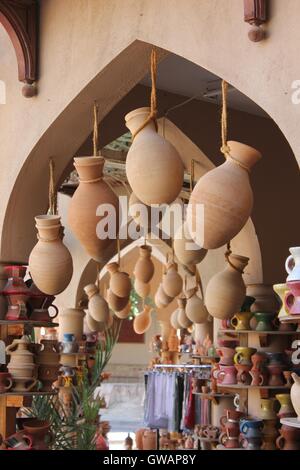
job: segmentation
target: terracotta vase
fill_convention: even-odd
[[[197,295],[195,290],[195,292],[191,297],[187,299],[185,311],[186,315],[191,322],[199,324],[204,323],[207,321],[209,315],[206,307],[204,304],[203,300]]]
[[[219,363],[223,365],[233,365],[233,358],[235,354],[235,349],[227,347],[222,347],[218,349],[217,350],[217,355],[218,353],[220,357],[220,361]]]
[[[250,375],[252,379],[250,385],[253,386],[260,386],[265,385],[267,384],[267,380],[268,378],[266,372],[256,369],[251,369],[250,371]]]
[[[175,200],[182,188],[184,172],[183,164],[177,151],[171,143],[157,133],[155,127],[154,122],[150,121],[135,137],[127,155],[126,162],[126,174],[130,185],[134,193],[143,203],[148,205],[155,204],[169,204]],[[146,120],[150,113],[150,109],[144,106],[129,113],[125,117],[126,125],[133,135]]]
[[[33,449],[42,451],[43,450],[48,450],[48,446],[45,440],[47,435],[50,435],[50,423],[46,421],[42,421],[35,419],[29,419],[24,422],[23,427],[25,431],[29,436],[32,440],[33,444]]]
[[[77,239],[91,257],[100,263],[105,250],[111,241],[109,238],[98,237],[97,230],[102,219],[106,219],[106,213],[99,215],[99,206],[108,204],[112,206],[116,212],[116,219],[118,222],[119,210],[118,198],[115,194],[103,179],[103,173],[104,159],[99,156],[83,157],[74,159],[74,165],[79,175],[80,183],[73,196],[69,207],[68,218],[68,223],[72,231]]]
[[[246,290],[242,275],[242,272],[248,263],[249,258],[232,254],[228,257],[230,262],[235,268],[228,263],[225,269],[211,278],[207,286],[205,297],[207,310],[212,316],[221,320],[232,317],[234,313],[239,311],[244,301]]]
[[[172,326],[175,330],[183,328],[181,326],[181,325],[178,320],[178,309],[177,309],[171,314],[170,321],[170,322]]]
[[[154,274],[154,265],[151,259],[151,254],[152,250],[151,246],[147,245],[143,245],[139,247],[139,258],[134,268],[133,274],[138,281],[142,283],[146,284],[150,282]]]
[[[100,322],[107,322],[109,315],[109,308],[108,304],[104,298],[100,295],[99,288],[94,284],[90,284],[86,286],[85,285],[84,290],[87,295],[89,300],[88,305],[88,310],[90,315],[95,321]]]
[[[10,357],[10,361],[7,366],[9,372],[14,381],[13,390],[19,389],[25,387],[26,382],[28,382],[32,379],[36,377],[37,366],[34,362],[34,357],[33,353],[29,351],[30,341],[27,336],[22,336],[22,339],[14,339],[12,343],[6,347],[6,352]],[[18,378],[22,379],[17,383]]]
[[[294,381],[294,384],[293,384],[290,392],[292,404],[295,411],[297,415],[299,420],[300,420],[300,378],[296,373],[292,373],[292,377]]]
[[[279,299],[281,307],[279,312],[278,314],[278,318],[284,318],[284,317],[289,315],[289,311],[286,307],[284,300],[287,295],[290,292],[286,283],[279,284],[273,285],[273,289],[276,294],[277,294],[277,298]]]
[[[134,331],[138,334],[142,334],[146,332],[150,327],[152,322],[151,315],[151,307],[148,305],[144,305],[144,308],[142,312],[137,315],[134,319],[133,323],[133,327]]]
[[[187,317],[185,309],[186,309],[186,299],[184,298],[178,298],[177,301],[178,306],[177,313],[177,320],[181,328],[188,328],[192,325],[192,321]]]
[[[173,248],[174,246],[174,251],[177,258],[180,263],[186,266],[191,265],[195,265],[201,262],[207,254],[207,250],[201,248],[196,244],[195,244],[190,235],[188,229],[187,222],[183,222],[185,223],[179,228],[175,234]]]
[[[276,398],[279,402],[280,403],[280,407],[279,411],[277,415],[280,419],[284,418],[295,417],[296,415],[295,411],[292,404],[290,394],[288,393],[284,393],[286,394],[280,393],[282,394],[276,394]]]
[[[59,341],[63,341],[64,333],[74,334],[76,341],[81,341],[83,333],[83,324],[85,313],[82,309],[77,308],[69,308],[63,310],[59,315]]]
[[[246,145],[236,142],[230,141],[228,143],[230,150],[230,155],[222,165],[210,171],[200,178],[191,195],[187,213],[187,218],[188,226],[191,236],[198,245],[207,249],[215,249],[225,245],[237,235],[246,223],[251,214],[253,205],[253,196],[249,180],[249,172],[253,165],[261,158],[261,154],[254,149]],[[197,210],[200,204],[204,206],[204,221],[202,211]],[[204,234],[204,241],[202,238],[202,226]]]
[[[88,313],[85,318],[85,322],[88,328],[91,332],[101,332],[105,330],[106,326],[107,325],[103,322],[99,322],[95,321],[93,317],[91,317],[89,313]]]
[[[252,380],[250,373],[250,371],[251,365],[243,364],[235,364],[235,367],[237,371],[237,375],[236,380],[237,378],[237,384],[242,385],[250,385]]]
[[[145,283],[136,279],[135,278],[134,285],[135,290],[139,296],[143,299],[147,298],[149,296],[151,288],[151,286],[149,283]]]
[[[108,289],[107,294],[107,300],[110,310],[111,308],[114,312],[118,311],[117,312],[124,310],[127,305],[129,300],[129,296],[125,297],[119,297],[114,294],[111,290],[112,289]]]
[[[157,448],[157,431],[153,430],[145,430],[143,434],[142,441],[142,449],[145,450],[156,450]]]
[[[29,271],[34,282],[40,291],[49,295],[56,295],[64,291],[70,282],[73,274],[73,264],[71,254],[62,241],[62,236],[63,230],[60,221],[60,216],[52,215],[40,215],[35,218],[38,231],[38,242],[33,249],[29,257]]]
[[[300,429],[285,425],[283,425],[280,430],[280,436],[277,438],[276,443],[278,449],[287,451],[289,450],[291,451],[300,450]]]
[[[279,303],[274,293],[272,285],[262,284],[247,284],[247,295],[251,296],[255,298],[255,302],[252,304],[251,309],[252,312],[262,312],[273,313],[277,312],[279,307]]]
[[[112,293],[120,298],[129,297],[131,289],[131,282],[130,278],[128,274],[119,270],[120,269],[118,263],[114,262],[107,265],[107,269],[110,274],[110,280],[109,287]]]
[[[0,372],[0,394],[3,393],[4,393],[11,389],[13,382],[11,374],[7,372]]]
[[[163,277],[162,283],[162,287],[164,291],[168,297],[173,298],[179,295],[182,291],[183,286],[183,282],[182,278],[178,272],[177,271],[177,264],[175,263],[168,263],[166,273]]]
[[[131,312],[131,302],[128,302],[124,309],[120,311],[115,311],[114,313],[116,317],[120,319],[127,319]]]
[[[291,254],[286,260],[285,267],[288,275],[287,279],[287,283],[288,282],[300,281],[300,247],[293,247],[289,249],[289,250]]]
[[[170,304],[173,299],[166,294],[163,288],[162,284],[160,284],[155,296],[154,300],[157,307],[159,308],[163,308]]]
[[[258,351],[251,355],[252,369],[255,370],[262,370],[264,367],[267,361],[267,357],[264,352]]]
[[[260,413],[260,418],[264,420],[276,420],[277,416],[275,408],[276,400],[275,398],[261,398],[260,401],[261,410]]]
[[[293,281],[287,282],[287,284],[289,291],[285,296],[284,300],[285,308],[288,311],[290,315],[299,315],[300,313],[300,280],[298,281]]]
[[[273,386],[280,387],[285,385],[283,375],[282,373],[285,367],[284,365],[276,364],[269,364],[267,367],[269,374],[269,379],[268,384],[269,386]]]
[[[142,428],[135,431],[135,440],[136,448],[139,450],[143,450],[143,435],[146,430],[145,428]]]
[[[277,449],[276,444],[276,439],[278,435],[277,424],[277,419],[271,419],[269,420],[264,420],[263,435],[263,443],[261,449],[262,450],[275,450]]]

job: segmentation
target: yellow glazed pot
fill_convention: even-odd
[[[285,297],[289,291],[288,287],[286,283],[281,283],[283,284],[279,284],[273,285],[273,289],[275,293],[276,293],[280,300],[281,307],[279,312],[278,315],[279,318],[282,318],[289,315],[289,313],[286,307],[284,300]]]
[[[250,321],[254,313],[250,312],[238,312],[233,316],[231,320],[231,324],[235,330],[250,330]]]
[[[237,364],[251,364],[251,356],[257,351],[255,348],[245,347],[236,347],[235,350],[236,350],[236,354],[234,356],[234,363]]]
[[[272,420],[277,419],[277,415],[275,409],[276,398],[266,398],[260,400],[261,404],[261,413],[260,418],[264,420]]]

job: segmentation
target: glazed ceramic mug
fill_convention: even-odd
[[[8,391],[12,386],[13,385],[13,381],[10,373],[6,372],[0,372],[0,393],[4,393]]]
[[[251,364],[251,356],[256,353],[257,350],[255,348],[245,347],[236,347],[235,350],[236,350],[236,354],[234,356],[234,363],[237,364]]]
[[[242,418],[240,422],[240,430],[242,434],[247,438],[245,439],[252,438],[257,438],[261,437],[264,424],[262,420],[260,419],[248,419]]]

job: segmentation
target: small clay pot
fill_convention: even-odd
[[[154,272],[154,265],[151,259],[151,254],[152,248],[148,245],[142,245],[139,249],[139,258],[134,268],[133,274],[138,282],[146,284],[150,282],[153,276]]]
[[[120,271],[118,263],[113,262],[107,265],[107,269],[110,274],[110,279],[109,288],[112,293],[116,296],[120,298],[128,298],[130,294],[131,290],[131,281],[128,274]]]

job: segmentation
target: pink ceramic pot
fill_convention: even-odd
[[[237,383],[240,385],[250,385],[252,378],[250,374],[250,370],[251,366],[250,365],[240,364],[235,364],[235,367],[237,371]]]
[[[217,382],[218,384],[227,385],[232,385],[237,383],[237,379],[236,378],[237,372],[235,368],[235,366],[231,365],[233,366],[220,365],[220,369],[217,373]]]
[[[287,282],[288,289],[291,290],[285,296],[284,300],[285,306],[287,310],[291,315],[296,314],[300,314],[300,279],[299,281],[295,281]]]
[[[226,365],[229,366],[233,365],[233,358],[235,354],[235,349],[234,349],[227,347],[223,347],[219,349],[217,349],[217,353],[220,357],[220,362],[218,362],[222,365]]]

